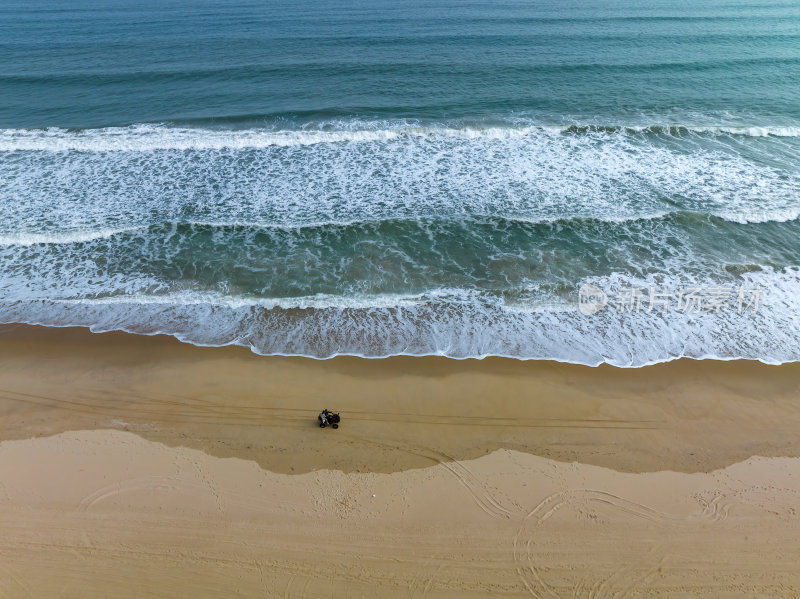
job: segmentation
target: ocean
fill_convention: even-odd
[[[197,345],[242,345],[264,355],[337,356],[441,355],[456,358],[499,356],[633,367],[679,358],[749,359],[772,363],[800,360],[800,4],[790,0],[465,2],[245,2],[11,1],[0,4],[0,322],[168,334]]]

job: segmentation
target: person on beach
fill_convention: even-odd
[[[318,418],[321,428],[324,428],[329,425],[334,429],[338,428],[340,420],[339,414],[325,409],[319,414]]]

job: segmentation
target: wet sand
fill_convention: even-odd
[[[238,592],[245,596],[715,596],[800,595],[800,519],[800,365],[769,366],[750,362],[681,361],[633,370],[499,359],[455,361],[442,358],[336,359],[326,361],[255,356],[243,348],[195,348],[169,338],[10,325],[0,329],[0,593],[39,596],[216,595]],[[324,406],[343,413],[340,430],[318,429],[315,416]]]

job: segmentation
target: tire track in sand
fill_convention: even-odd
[[[410,448],[387,442],[365,437],[359,437],[360,441],[370,443],[397,451],[401,451],[427,459],[442,467],[457,480],[460,485],[469,493],[478,507],[491,517],[508,519],[517,514],[514,510],[509,510],[496,498],[491,490],[466,466],[451,456],[435,449],[418,447]]]
[[[523,519],[514,537],[513,551],[517,574],[530,596],[540,599],[547,597],[558,599],[563,595],[544,579],[542,573],[535,563],[532,550],[537,531],[556,513],[566,507],[586,507],[591,503],[598,503],[661,527],[676,526],[699,518],[708,522],[718,522],[719,518],[715,505],[706,509],[698,516],[682,517],[657,510],[642,503],[632,501],[608,492],[589,489],[571,489],[557,492],[547,496],[534,506]],[[573,588],[573,598],[585,596],[589,599],[599,599],[610,596],[617,598],[625,597],[650,580],[660,571],[666,559],[659,545],[653,545],[636,563],[627,563],[587,588],[582,581]],[[620,590],[617,582],[631,576],[635,572],[642,572],[629,584]]]

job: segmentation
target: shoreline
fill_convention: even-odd
[[[0,376],[4,382],[0,430],[3,440],[52,435],[71,430],[114,429],[132,431],[146,439],[203,450],[211,455],[249,459],[274,472],[304,472],[324,468],[358,471],[390,472],[428,466],[442,460],[472,459],[502,447],[567,462],[576,461],[629,472],[669,470],[693,472],[716,470],[755,455],[800,457],[800,413],[795,406],[800,396],[800,362],[775,366],[761,363],[681,360],[634,369],[493,358],[465,362],[436,357],[393,357],[375,361],[343,356],[321,361],[308,358],[259,356],[242,347],[199,348],[166,336],[141,336],[116,332],[95,334],[85,329],[7,325],[0,327]],[[316,414],[325,407],[342,413],[343,425],[337,432],[316,430]]]
[[[90,326],[76,325],[56,325],[22,322],[0,324],[0,333],[8,328],[20,327],[36,329],[61,330],[84,330],[94,335],[116,334],[137,337],[150,337],[164,340],[171,339],[182,344],[202,349],[242,348],[261,358],[297,359],[301,360],[324,361],[343,359],[356,359],[368,361],[375,361],[399,359],[440,359],[464,362],[491,360],[548,363],[592,368],[609,367],[622,370],[633,370],[677,362],[689,361],[702,362],[725,362],[758,363],[768,366],[779,366],[796,363],[800,364],[800,360],[772,361],[768,359],[741,357],[723,357],[710,354],[699,356],[673,356],[639,364],[617,364],[605,361],[590,363],[551,357],[529,357],[509,355],[491,354],[468,356],[455,356],[442,353],[398,353],[383,355],[373,355],[354,353],[340,353],[324,356],[296,353],[260,353],[252,345],[233,342],[221,344],[206,344],[185,339],[179,334],[160,332],[137,332],[125,329],[116,329],[100,331],[92,331]]]

